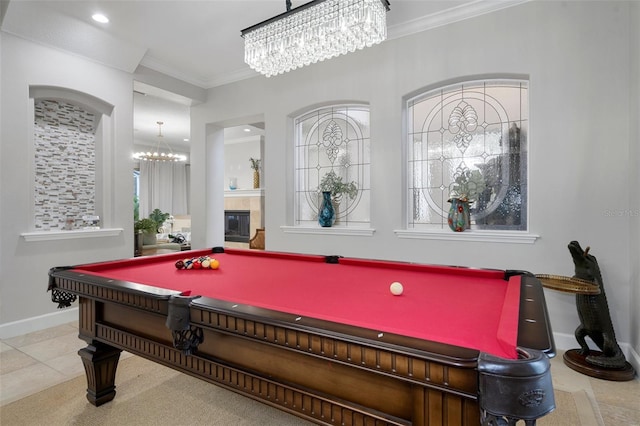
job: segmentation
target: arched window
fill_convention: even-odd
[[[368,227],[370,220],[369,206],[370,192],[370,156],[369,107],[364,105],[338,105],[312,110],[295,118],[295,207],[295,223],[299,226],[318,226],[317,216],[323,190],[331,190],[337,217],[335,226],[350,227]]]
[[[408,100],[406,105],[408,122],[407,148],[409,217],[407,227],[421,229],[447,229],[448,200],[455,194],[456,184],[465,183],[467,195],[471,200],[471,229],[512,230],[527,231],[527,149],[528,119],[528,82],[524,80],[493,79],[478,81],[469,81],[430,90]]]

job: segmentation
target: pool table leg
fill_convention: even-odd
[[[99,342],[93,341],[85,348],[78,351],[83,363],[87,380],[87,400],[96,407],[112,400],[115,396],[115,378],[118,361],[120,356],[121,350]]]

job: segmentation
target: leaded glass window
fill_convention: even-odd
[[[341,105],[317,109],[306,113],[295,119],[295,223],[300,226],[316,226],[318,222],[318,211],[322,197],[322,191],[328,189],[327,184],[332,183],[332,188],[340,187],[343,192],[333,191],[332,197],[337,219],[334,226],[351,227],[368,227],[370,219],[369,207],[370,191],[370,162],[369,107],[362,105]]]
[[[409,228],[435,229],[447,229],[448,200],[454,195],[456,181],[468,176],[470,197],[474,201],[471,205],[471,229],[512,230],[527,231],[527,145],[528,123],[528,81],[495,79],[460,83],[432,90],[407,100],[408,134],[407,142],[408,174]]]

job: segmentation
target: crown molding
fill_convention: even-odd
[[[1,16],[2,31],[27,41],[49,48],[67,53],[112,68],[132,74],[146,53],[148,48],[118,38],[88,23],[46,7],[46,2],[28,2],[14,1],[8,2],[2,1]],[[77,34],[82,34],[83,39],[81,44],[76,42]]]
[[[234,71],[222,74],[217,75],[208,80],[207,87],[211,88],[251,78],[261,76],[258,72],[252,69],[247,66],[243,67]]]
[[[156,59],[149,56],[145,56],[140,63],[140,65],[155,71],[204,89],[212,88],[258,76],[259,74],[247,66],[230,72],[214,75],[207,79],[187,73],[180,72]]]
[[[146,54],[145,57],[140,61],[139,65],[160,73],[169,76],[198,87],[204,89],[208,88],[206,84],[206,80],[199,76],[196,76],[192,74],[180,72],[160,61]]]
[[[389,27],[387,40],[391,40],[396,39],[435,28],[472,18],[507,8],[531,1],[532,0],[475,0],[475,1],[461,5],[436,13],[425,16],[400,24]]]

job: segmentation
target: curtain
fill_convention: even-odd
[[[140,199],[139,197],[140,218],[146,218],[153,210],[157,208],[164,212],[173,215],[185,215],[189,214],[189,192],[190,188],[189,165],[181,162],[166,162],[140,161]]]

